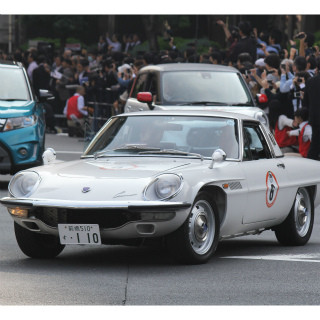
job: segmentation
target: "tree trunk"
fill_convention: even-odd
[[[157,38],[157,16],[155,15],[146,15],[142,17],[144,26],[145,27],[146,35],[147,39],[149,43],[149,50],[151,51],[155,51],[157,52],[159,48]]]

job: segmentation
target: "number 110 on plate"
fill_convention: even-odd
[[[101,245],[101,238],[100,234],[99,225],[95,224],[59,224],[58,226],[60,241],[61,244],[84,244]]]

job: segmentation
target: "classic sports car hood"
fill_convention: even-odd
[[[159,158],[149,157],[145,157],[141,158],[137,157],[109,157],[111,158],[89,159],[80,160],[75,167],[74,163],[68,163],[56,170],[56,175],[67,178],[71,178],[75,176],[90,179],[133,179],[151,177],[167,171],[188,165],[191,162],[184,159],[179,160],[175,159],[162,159],[158,164]]]
[[[35,168],[28,170],[38,172],[41,178],[41,182],[35,191],[30,197],[36,199],[55,199],[75,201],[113,201],[118,200],[125,201],[143,199],[143,191],[148,184],[159,174],[167,172],[179,172],[193,163],[197,165],[202,163],[200,159],[193,160],[187,159],[151,157],[112,157],[96,159],[86,159]]]
[[[4,118],[17,117],[26,116],[31,114],[34,107],[35,103],[34,101],[21,101],[17,100],[11,101],[0,100],[0,118]]]

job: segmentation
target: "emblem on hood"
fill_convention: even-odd
[[[82,189],[82,193],[86,193],[92,190],[91,189],[90,187],[83,187]]]

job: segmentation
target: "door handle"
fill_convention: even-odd
[[[281,163],[279,163],[278,162],[277,167],[281,168],[280,167],[284,169],[285,169],[285,164]]]

